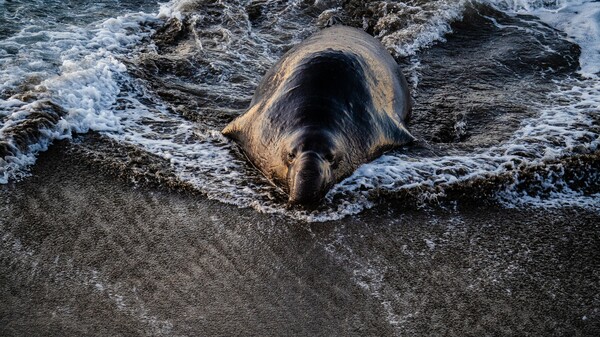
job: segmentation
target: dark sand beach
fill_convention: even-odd
[[[417,209],[388,204],[336,222],[309,224],[278,215],[265,215],[251,209],[240,209],[179,189],[171,190],[161,186],[136,185],[77,155],[76,144],[60,142],[41,154],[29,177],[17,183],[0,186],[0,299],[0,336],[80,336],[157,335],[190,336],[429,336],[433,335],[462,336],[528,335],[533,336],[597,336],[600,332],[600,214],[580,209],[504,209],[486,202]]]
[[[528,0],[382,0],[370,1],[178,0],[62,1],[0,0],[0,336],[579,336],[600,336],[600,13],[599,0],[572,1]],[[335,185],[316,213],[287,209],[287,195],[273,186],[247,162],[239,147],[220,131],[247,110],[262,78],[289,50],[326,26],[340,23],[364,30],[379,40],[401,67],[415,105],[407,126],[418,141],[359,167],[351,176]],[[349,128],[342,132],[359,139],[366,135]]]

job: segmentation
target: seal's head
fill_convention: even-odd
[[[286,181],[288,189],[290,205],[297,205],[310,208],[315,207],[333,185],[336,179],[334,172],[343,158],[336,147],[336,142],[331,133],[322,130],[314,129],[296,132],[290,139],[286,146],[282,148],[282,155],[287,167],[287,172]]]

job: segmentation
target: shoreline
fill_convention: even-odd
[[[600,235],[600,213],[579,209],[504,209],[491,205],[458,203],[454,209],[432,207],[413,209],[388,203],[338,221],[309,224],[280,215],[268,215],[211,200],[183,189],[146,185],[137,186],[84,159],[66,142],[59,142],[40,155],[31,176],[11,185],[0,186],[0,299],[0,334],[4,336],[39,335],[264,335],[359,335],[363,336],[426,335],[597,335],[600,331]]]

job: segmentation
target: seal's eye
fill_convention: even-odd
[[[286,158],[288,162],[289,163],[290,163],[294,160],[296,156],[295,152],[288,152],[287,156],[286,157]]]
[[[331,152],[333,153],[328,153],[323,156],[324,159],[330,164],[332,169],[336,169],[339,165],[340,161],[340,157],[335,155],[335,153]]]

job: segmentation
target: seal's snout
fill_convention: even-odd
[[[289,203],[292,205],[300,205],[305,207],[314,208],[326,193],[331,182],[331,171],[329,163],[318,154],[314,152],[306,152],[298,156],[290,168],[288,177],[289,189]]]

